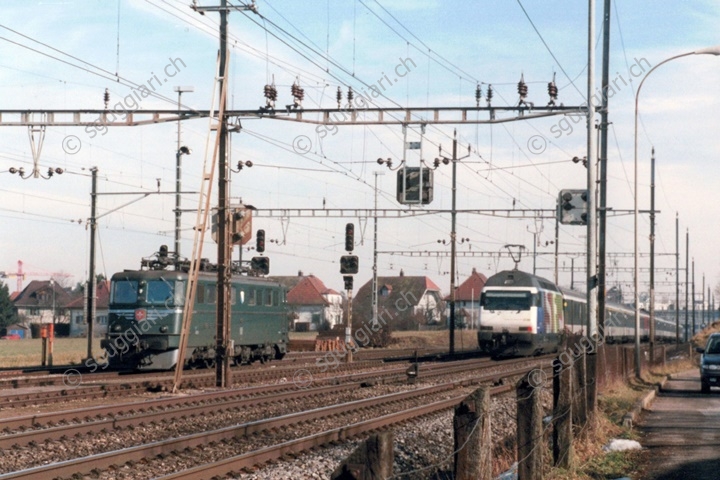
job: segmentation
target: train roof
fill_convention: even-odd
[[[564,298],[572,298],[577,300],[586,301],[587,297],[585,292],[567,288],[563,287],[558,287],[562,294]]]
[[[111,278],[112,280],[123,279],[170,279],[185,280],[188,276],[186,272],[175,270],[124,270],[124,271],[113,274]]]
[[[586,292],[576,290],[563,287],[559,287],[559,289],[563,295],[564,299],[573,299],[577,301],[583,302],[587,302],[587,296]],[[634,309],[632,305],[625,304],[614,302],[606,302],[606,306],[615,310],[630,311],[634,312]],[[644,309],[640,309],[641,316],[648,316],[649,312]]]
[[[126,270],[113,274],[112,280],[133,279],[148,279],[153,280],[157,279],[174,280],[187,280],[188,276],[187,272],[176,270]],[[239,283],[249,285],[262,285],[281,286],[279,282],[260,277],[244,276],[235,275],[231,278],[231,282],[236,284]],[[199,279],[206,281],[217,281],[217,272],[199,272]]]
[[[549,290],[559,292],[559,288],[552,282],[542,277],[517,270],[506,270],[493,275],[486,280],[485,287],[534,287],[540,289]]]

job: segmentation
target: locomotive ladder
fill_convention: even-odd
[[[212,103],[209,118],[208,134],[206,139],[202,179],[195,225],[194,242],[191,256],[183,311],[179,350],[174,379],[173,392],[178,392],[182,379],[182,375],[195,298],[205,235],[207,228],[213,182],[216,168],[221,130],[220,126],[224,121],[224,109],[227,92],[227,82],[222,82],[217,118],[214,115],[215,101],[218,83],[228,75],[229,60],[225,66],[223,77],[216,76],[212,96]],[[213,147],[210,161],[208,162],[210,143],[213,129],[216,131],[215,140]],[[220,61],[220,56],[218,52],[217,65]],[[225,58],[229,58],[229,53]]]

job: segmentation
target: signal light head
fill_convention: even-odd
[[[340,260],[340,274],[357,274],[359,270],[359,260],[357,256],[353,255],[343,255]]]
[[[265,232],[262,228],[257,231],[256,238],[256,251],[262,254],[265,250]]]
[[[349,252],[353,251],[354,247],[354,223],[347,223],[345,231],[345,250]]]

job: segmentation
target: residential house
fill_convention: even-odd
[[[103,337],[107,332],[108,324],[108,312],[110,285],[110,281],[106,280],[97,283],[96,288],[95,317],[95,321],[93,325],[93,337]],[[66,305],[70,318],[70,337],[87,337],[86,311],[87,307],[87,297],[83,294]]]
[[[332,328],[342,322],[342,312],[343,298],[340,293],[325,286],[321,280],[313,275],[305,276],[299,271],[298,276],[270,277],[269,278],[282,284],[288,289],[286,299],[293,318],[291,328],[297,331],[313,331],[328,328]]]
[[[479,317],[479,303],[482,290],[488,278],[483,274],[479,273],[473,268],[471,275],[461,284],[455,289],[455,301],[456,325],[465,325],[471,328],[476,328]],[[449,302],[446,314],[449,318],[450,314],[449,309]],[[451,297],[449,295],[445,299],[448,303]]]
[[[430,325],[441,325],[444,306],[440,289],[431,279],[425,276],[405,276],[402,269],[399,276],[389,277],[377,277],[377,289],[378,319],[381,324],[389,323],[393,329],[417,329]],[[357,321],[368,322],[373,318],[372,303],[372,279],[359,288],[353,300],[353,324]]]
[[[69,318],[67,306],[74,298],[69,292],[52,280],[44,281],[32,280],[15,298],[13,302],[17,317],[20,322],[26,324],[65,324],[69,323]]]

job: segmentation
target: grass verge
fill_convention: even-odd
[[[42,339],[24,339],[20,340],[0,340],[0,368],[27,367],[40,366],[42,353]],[[53,365],[62,365],[80,364],[87,355],[87,338],[56,338],[53,347]],[[104,353],[100,348],[100,339],[96,338],[93,342],[93,353],[96,357]]]

